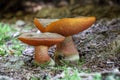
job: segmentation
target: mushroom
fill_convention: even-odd
[[[35,63],[42,65],[46,64],[49,65],[54,65],[55,64],[53,60],[52,59],[48,54],[48,48],[53,45],[57,44],[61,42],[65,39],[65,37],[56,33],[50,33],[46,32],[48,33],[40,33],[42,34],[38,33],[24,33],[19,36],[18,39],[27,44],[33,46],[35,46],[35,52],[34,57]]]
[[[71,36],[80,32],[81,32],[86,29],[90,27],[96,20],[96,18],[94,17],[81,17],[79,18],[65,18],[55,21],[51,23],[45,27],[42,27],[44,26],[40,23],[39,19],[35,18],[34,21],[35,26],[42,32],[47,32],[58,33],[66,37],[64,41],[58,44],[57,45],[57,49],[55,53],[55,59],[57,59],[59,55],[64,56],[64,59],[70,61],[74,61],[79,60],[79,54],[77,50],[78,49],[76,49]]]

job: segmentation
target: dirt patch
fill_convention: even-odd
[[[101,20],[97,21],[94,25],[85,31],[75,35],[73,37],[75,44],[80,54],[81,61],[79,62],[83,64],[81,65],[75,65],[72,67],[76,67],[79,70],[85,71],[90,70],[90,72],[96,72],[107,71],[111,71],[115,69],[119,70],[120,68],[120,29],[120,19],[118,18],[110,21],[106,20]],[[36,66],[32,63],[33,59],[33,50],[35,49],[27,47],[26,49],[28,49],[26,53],[25,52],[23,49],[23,55],[19,56],[9,56],[11,55],[4,56],[0,56],[0,76],[1,74],[0,78],[5,78],[9,80],[11,79],[16,80],[29,80],[33,78],[45,80],[49,77],[52,79],[60,74],[61,74],[65,71],[64,70],[59,68],[59,66],[53,67],[49,67],[43,68]],[[55,47],[50,47],[52,48],[48,52],[52,55],[54,55],[53,53],[55,49]],[[32,53],[29,55],[27,55],[27,53]],[[68,68],[71,66],[67,65]],[[71,69],[70,71],[72,71]]]

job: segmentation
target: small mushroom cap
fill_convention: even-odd
[[[34,19],[34,23],[38,29],[42,31],[43,32],[49,32],[58,33],[64,36],[70,36],[78,33],[90,27],[96,20],[96,18],[94,17],[82,17],[78,18],[64,18],[53,22],[47,26],[45,27],[43,27],[39,20],[36,18]]]
[[[45,32],[47,33],[34,33],[30,32],[32,33],[24,33],[18,37],[18,39],[25,43],[29,45],[36,46],[44,45],[47,46],[51,46],[61,42],[66,38],[63,36],[55,33],[51,33]]]

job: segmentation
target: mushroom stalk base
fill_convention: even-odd
[[[47,65],[51,65],[51,66],[55,64],[55,63],[52,59],[48,54],[48,47],[46,46],[40,45],[42,46],[36,46],[35,48],[35,52],[34,57],[35,63],[37,63],[39,65],[44,65],[42,66]]]
[[[55,54],[55,61],[57,62],[59,60],[64,59],[62,60],[69,61],[78,61],[79,59],[79,54],[76,48],[72,39],[72,36],[67,36],[69,37],[66,37],[64,41],[58,44],[57,47]],[[60,58],[61,58],[62,59],[60,59]]]

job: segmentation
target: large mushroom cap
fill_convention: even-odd
[[[49,32],[58,33],[65,36],[68,36],[76,34],[90,27],[96,20],[96,18],[94,17],[81,17],[79,18],[64,18],[53,22],[44,28],[40,22],[39,19],[35,18],[34,20],[34,24],[35,24],[37,28],[43,32]]]
[[[51,46],[58,43],[63,41],[63,40],[66,38],[58,34],[54,33],[50,33],[46,32],[48,33],[24,33],[18,37],[18,39],[25,43],[29,45],[36,46],[42,45]]]

